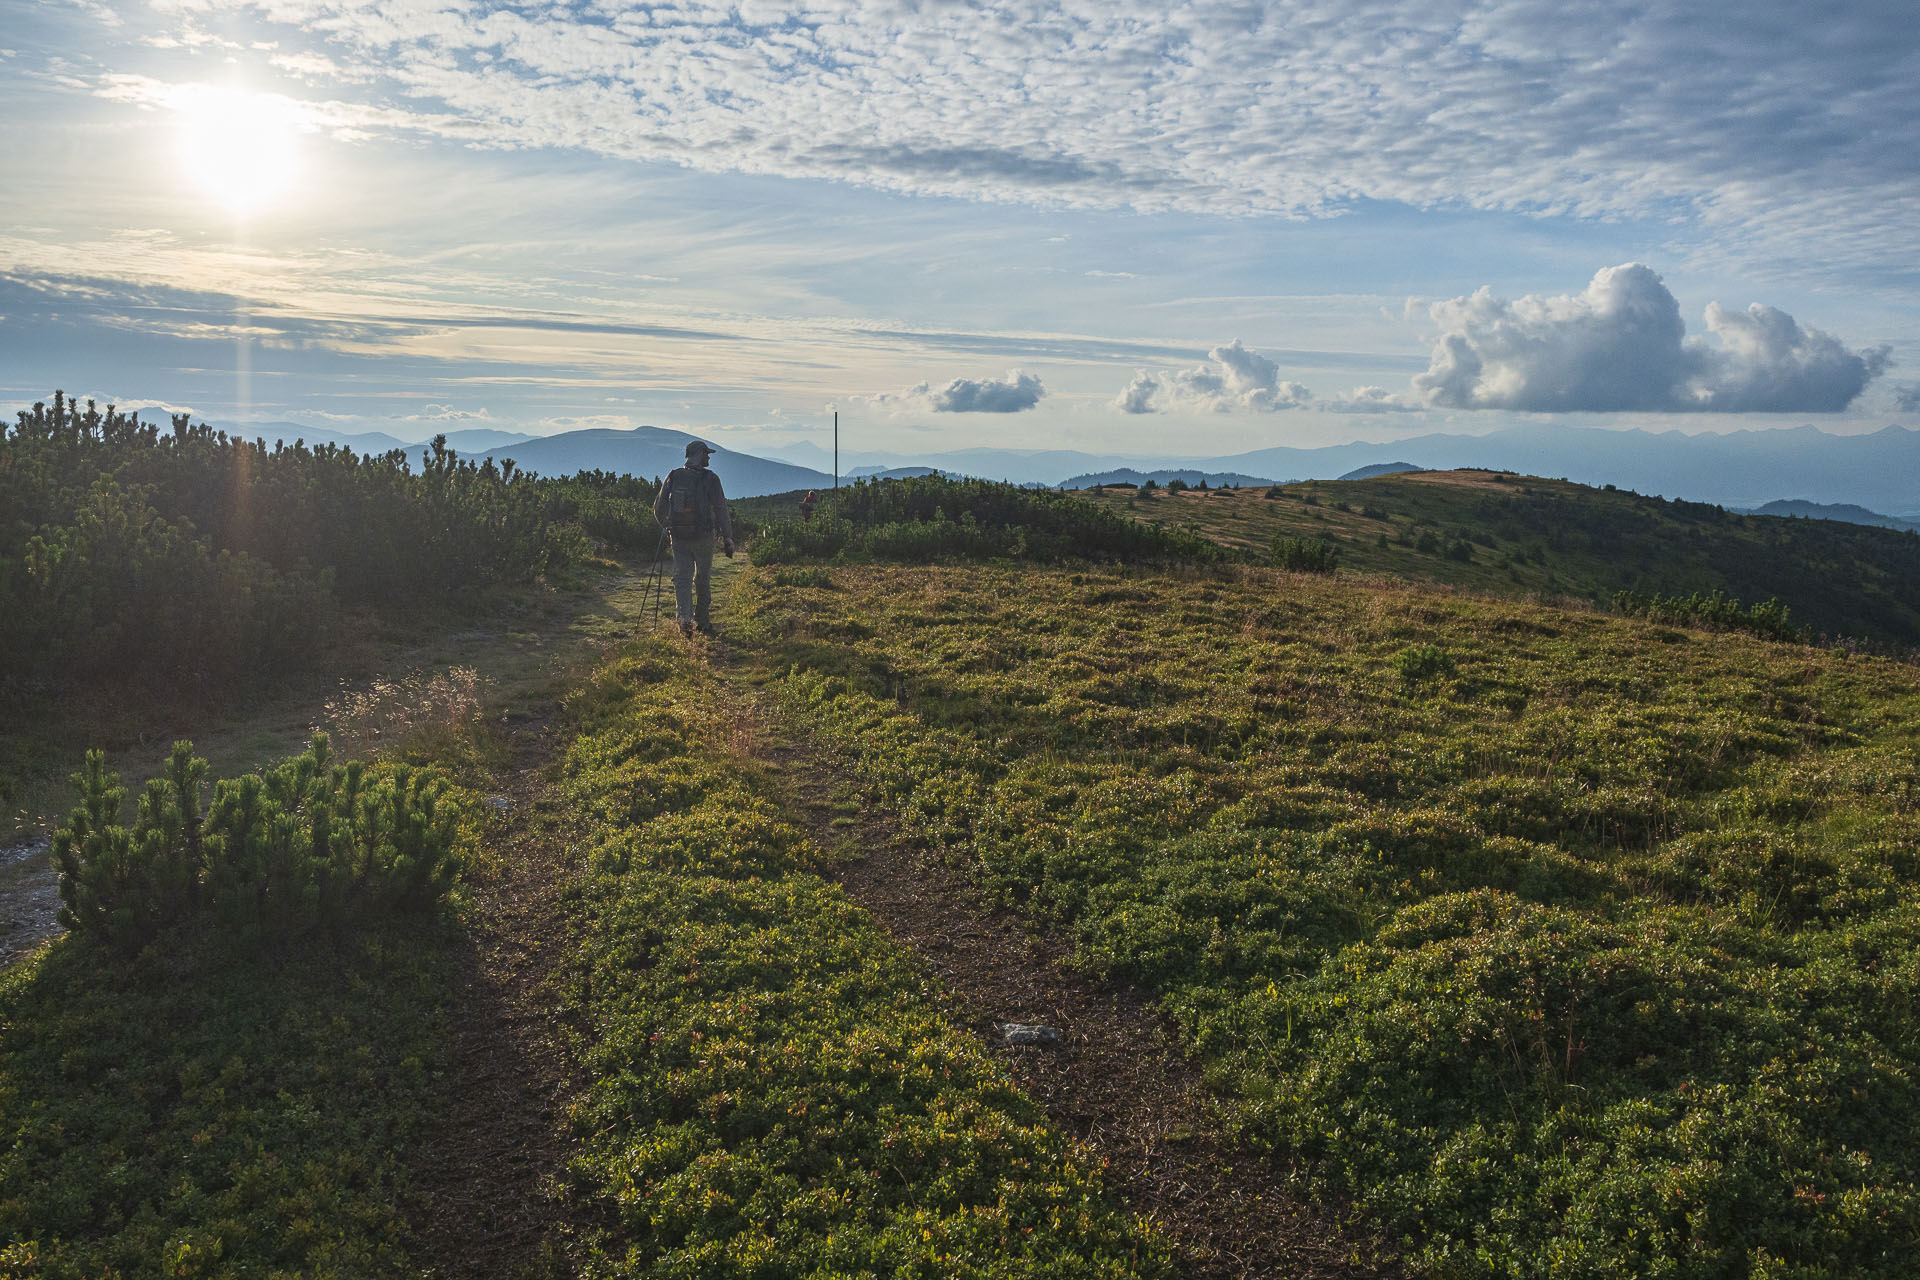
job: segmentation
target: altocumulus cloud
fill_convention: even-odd
[[[898,190],[985,199],[1233,213],[1335,211],[1359,199],[1558,215],[1665,216],[1686,208],[1727,244],[1743,229],[1752,249],[1906,270],[1920,225],[1920,78],[1912,73],[1920,32],[1902,0],[1845,0],[1821,9],[1814,39],[1802,0],[1745,0],[1736,21],[1703,0],[1567,5],[1561,0],[1330,0],[1310,7],[1204,0],[1170,6],[1151,0],[796,0],[608,0],[535,7],[498,0],[172,0],[118,20],[164,24],[152,37],[183,42],[211,19],[321,89],[339,89],[315,126],[371,134],[418,131],[476,146],[573,148],[704,168],[848,180]],[[150,102],[163,86],[100,76],[100,92]]]
[[[1016,369],[1009,371],[1004,379],[976,379],[956,378],[937,390],[925,381],[900,393],[881,393],[870,398],[873,403],[924,406],[934,412],[972,413],[1012,413],[1034,408],[1046,393],[1041,378]]]
[[[1183,409],[1226,413],[1237,411],[1265,412],[1304,407],[1312,395],[1301,383],[1279,379],[1277,363],[1246,347],[1237,339],[1208,351],[1207,363],[1187,369],[1164,372],[1138,371],[1114,402],[1124,413],[1140,414]]]
[[[1580,295],[1530,295],[1508,302],[1487,290],[1432,304],[1428,312],[1436,327],[1428,371],[1413,378],[1412,399],[1429,407],[1560,412],[1834,412],[1844,409],[1888,366],[1888,347],[1851,351],[1833,336],[1797,322],[1787,312],[1757,303],[1740,312],[1709,303],[1704,322],[1718,344],[1687,337],[1677,301],[1652,268],[1635,263],[1600,270]]]

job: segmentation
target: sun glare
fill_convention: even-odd
[[[246,217],[273,205],[290,191],[298,175],[299,128],[293,111],[285,99],[233,89],[197,86],[177,99],[179,156],[185,174],[194,185],[237,217]]]

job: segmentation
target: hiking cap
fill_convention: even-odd
[[[703,456],[711,456],[713,452],[712,448],[701,440],[695,439],[689,441],[685,449],[686,456],[690,458],[697,454]]]

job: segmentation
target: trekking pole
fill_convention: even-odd
[[[646,618],[649,601],[653,604],[654,611],[650,620],[657,620],[664,612],[664,589],[663,556],[670,534],[669,529],[663,528],[660,533],[650,565],[650,572],[644,585],[640,606],[641,617]]]

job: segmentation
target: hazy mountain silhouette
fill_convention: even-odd
[[[377,456],[399,448],[413,454],[426,447],[437,431],[412,439],[403,439],[386,432],[347,432],[305,424],[281,421],[248,424],[242,427],[213,423],[208,424],[235,437],[264,440],[269,446],[279,443],[292,444],[299,440],[310,446],[330,444],[353,449],[357,454]],[[485,428],[471,428],[444,432],[448,446],[464,457],[477,455],[489,450],[539,438],[528,434]]]
[[[1529,425],[1480,436],[1428,435],[1393,443],[1392,453],[1427,470],[1478,467],[1518,472],[1740,507],[1754,507],[1789,492],[1822,503],[1852,503],[1906,517],[1920,515],[1920,432],[1893,425],[1868,435],[1834,436],[1812,426],[1715,434]],[[1386,451],[1378,444],[1306,449],[1272,448],[1211,460],[1210,465],[1315,478],[1335,477]]]
[[[1752,509],[1751,514],[1822,519],[1905,531],[1920,530],[1920,524],[1902,520],[1850,504],[1824,504],[1795,499],[1774,501]]]
[[[940,475],[948,479],[958,479],[963,478],[954,473],[943,472],[936,468],[923,466],[914,466],[890,468],[875,466],[857,467],[849,472],[843,473],[842,479],[897,479],[914,478],[929,475]]]
[[[843,451],[842,466],[924,466],[981,478],[1053,485],[1126,469],[1142,472],[1185,470],[1287,479],[1336,479],[1388,456],[1420,469],[1490,468],[1740,507],[1754,507],[1789,493],[1814,502],[1854,504],[1906,518],[1920,518],[1920,432],[1893,425],[1869,435],[1833,435],[1811,426],[1689,435],[1677,431],[1657,432],[1533,424],[1482,435],[1432,434],[1389,443],[1363,442],[1313,448],[1275,447],[1216,457],[1099,456],[1076,451],[1027,452],[978,448],[920,455]],[[780,449],[787,458],[805,456],[806,444]]]
[[[1355,481],[1383,475],[1400,474],[1424,470],[1412,464],[1403,462],[1373,464],[1357,468],[1336,478],[1341,481]]]
[[[592,429],[568,432],[487,451],[486,456],[501,459],[511,458],[523,470],[548,475],[569,475],[582,470],[602,470],[648,478],[662,477],[685,462],[685,446],[694,436],[684,432],[645,426],[628,430]],[[711,463],[731,497],[746,497],[832,485],[832,476],[815,470],[716,447]]]
[[[1920,519],[1920,432],[1895,425],[1867,435],[1837,436],[1812,427],[1693,434],[1531,424],[1483,435],[1432,434],[1386,444],[1365,442],[1313,448],[1276,447],[1213,458],[1102,455],[1073,450],[962,449],[921,455],[847,450],[840,455],[843,480],[858,471],[918,469],[1024,484],[1094,483],[1128,469],[1141,474],[1200,472],[1213,484],[1339,478],[1391,456],[1401,465],[1431,470],[1478,466],[1752,509],[1786,494],[1817,504],[1849,504],[1902,519]],[[494,444],[487,429],[448,432],[450,445],[467,457],[481,452],[547,475],[597,469],[654,477],[680,465],[688,433],[643,426],[632,430],[592,429]],[[767,449],[768,457],[717,449],[715,464],[731,492],[744,496],[831,485],[831,453],[809,441]],[[422,446],[384,433],[347,434],[288,422],[248,426],[246,435],[343,444],[366,453]]]
[[[1213,488],[1240,486],[1270,485],[1276,482],[1275,478],[1255,476],[1232,472],[1219,472],[1177,468],[1142,471],[1131,468],[1117,468],[1110,470],[1079,475],[1067,479],[1059,487],[1067,489],[1079,489],[1108,484],[1143,484],[1150,480],[1162,485],[1177,479],[1191,487],[1204,483]]]
[[[581,470],[602,470],[650,478],[660,477],[685,462],[685,444],[695,437],[688,433],[642,426],[633,430],[589,429],[542,437],[490,429],[467,429],[445,432],[448,446],[464,458],[512,459],[521,470],[544,475],[570,475]],[[744,497],[831,485],[830,474],[716,447],[712,463],[730,495]],[[289,444],[301,439],[310,446],[333,443],[364,455],[379,455],[398,448],[416,456],[428,446],[428,440],[405,441],[385,432],[350,433],[290,422],[268,422],[236,428],[211,424],[231,434]]]
[[[841,478],[912,468],[940,471],[951,475],[1054,487],[1072,475],[1101,471],[1135,463],[1136,459],[1067,450],[1025,451],[989,448],[973,448],[922,455],[843,448],[840,456]],[[832,452],[809,441],[765,448],[764,455],[798,465],[831,470]],[[1164,459],[1144,462],[1147,467],[1172,465]]]
[[[292,422],[276,421],[251,423],[239,426],[227,423],[207,422],[207,426],[237,439],[263,440],[270,447],[282,443],[290,446],[301,441],[311,447],[328,444],[349,448],[362,455],[380,455],[397,448],[406,448],[408,442],[383,432],[352,433]]]

